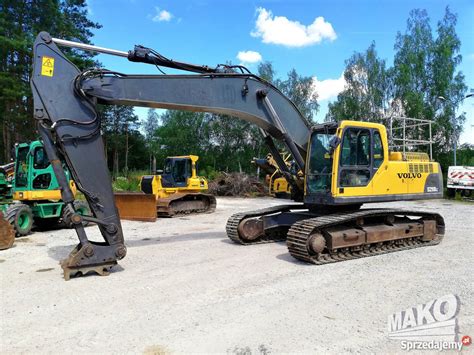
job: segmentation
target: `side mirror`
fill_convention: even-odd
[[[332,136],[329,142],[329,146],[334,149],[336,149],[341,142],[341,139],[337,136],[333,135],[335,136]]]
[[[157,170],[156,171],[156,175],[162,175],[163,174],[163,170],[159,169]]]
[[[329,148],[330,146],[329,153],[332,155],[334,151],[339,145],[341,142],[341,138],[338,138],[340,137],[333,135],[329,142]]]

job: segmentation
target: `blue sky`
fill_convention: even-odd
[[[287,1],[275,0],[259,1],[165,0],[158,1],[144,0],[88,0],[91,19],[104,26],[95,32],[93,43],[97,45],[127,51],[137,43],[150,47],[170,58],[198,64],[214,65],[228,61],[245,64],[251,70],[256,71],[259,59],[272,61],[278,76],[283,76],[294,67],[300,75],[316,77],[321,108],[317,118],[322,121],[327,111],[327,104],[335,98],[344,85],[342,77],[344,62],[355,51],[364,51],[374,40],[380,57],[384,58],[391,66],[394,53],[393,48],[397,31],[405,31],[409,10],[416,8],[427,9],[434,30],[438,20],[442,18],[446,6],[459,15],[457,31],[462,43],[461,52],[463,60],[460,70],[465,74],[468,87],[474,89],[474,1],[470,0],[397,0],[337,0],[313,1],[305,0]],[[122,58],[101,55],[97,58],[108,68],[127,73],[157,73],[156,68],[144,64],[130,63]],[[460,142],[474,142],[474,98],[466,99],[460,110],[467,113],[468,119]],[[140,117],[146,116],[146,109],[136,109]]]

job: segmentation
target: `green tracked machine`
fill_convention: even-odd
[[[71,225],[70,217],[72,213],[65,206],[61,199],[61,192],[51,164],[44,149],[42,142],[38,141],[17,144],[15,148],[15,161],[13,166],[9,164],[6,170],[7,165],[0,167],[0,211],[3,216],[3,220],[7,220],[14,230],[14,234],[18,237],[24,236],[30,233],[33,225],[41,229],[53,228],[58,225],[67,226]],[[90,215],[89,205],[84,201],[76,200],[75,205],[76,211],[83,215]],[[64,171],[69,180],[71,190],[76,192],[75,182],[69,178],[70,172],[63,166]],[[8,239],[4,244],[10,243]]]

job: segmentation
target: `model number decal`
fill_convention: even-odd
[[[427,192],[437,192],[440,190],[436,187],[427,187]]]
[[[421,178],[422,176],[422,174],[420,173],[397,173],[397,174],[400,179],[404,179]]]

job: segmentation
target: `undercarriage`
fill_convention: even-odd
[[[200,193],[176,193],[165,198],[157,199],[157,213],[159,217],[171,217],[181,215],[201,213],[213,213],[216,207],[216,200],[213,195]]]
[[[311,211],[303,205],[284,205],[251,212],[235,214],[228,220],[227,227],[228,237],[235,242],[246,245],[273,242],[286,240],[287,246],[291,255],[301,261],[318,265],[398,251],[439,244],[444,236],[444,220],[439,214],[423,212],[388,209],[364,209],[324,214],[321,210],[317,212]]]

